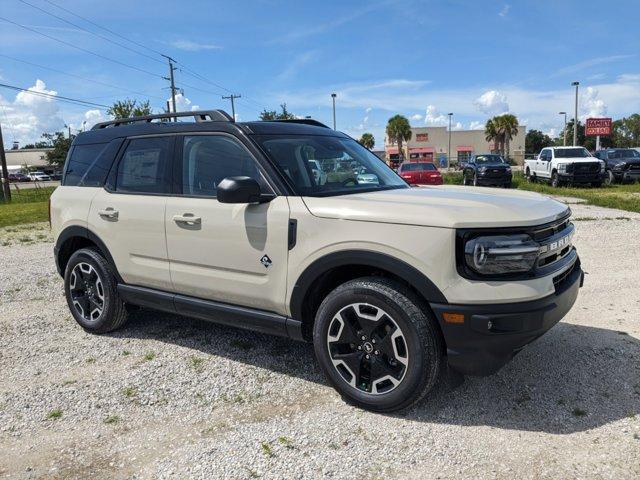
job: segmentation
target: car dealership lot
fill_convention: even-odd
[[[312,346],[150,311],[140,312],[119,332],[99,337],[84,333],[71,318],[55,268],[46,225],[0,229],[0,451],[0,476],[23,478],[167,478],[172,477],[233,478],[440,478],[462,477],[483,478],[637,478],[640,474],[640,250],[640,214],[572,203],[577,232],[575,241],[587,275],[576,306],[561,323],[525,350],[495,376],[469,380],[455,389],[441,385],[428,401],[401,415],[373,414],[345,405],[323,379],[314,360]]]

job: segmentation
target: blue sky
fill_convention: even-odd
[[[581,81],[580,116],[621,116],[640,111],[640,10],[636,1],[597,2],[593,1],[462,1],[432,2],[405,0],[326,1],[125,1],[24,0],[77,25],[73,26],[17,0],[0,0],[0,16],[61,41],[66,45],[0,19],[0,82],[106,105],[121,98],[149,98],[156,111],[161,109],[169,95],[165,79],[168,69],[157,52],[168,54],[180,62],[175,81],[185,91],[178,108],[224,108],[230,111],[229,103],[220,96],[241,93],[236,109],[240,120],[254,120],[263,108],[275,109],[283,101],[295,115],[309,115],[329,124],[331,120],[331,92],[336,92],[338,128],[356,137],[369,130],[381,149],[387,119],[398,112],[407,116],[415,126],[445,124],[447,112],[453,112],[455,128],[480,128],[489,116],[508,111],[517,115],[523,125],[556,134],[562,126],[561,110],[573,111],[572,80]],[[65,123],[75,128],[106,118],[103,108],[72,105],[0,88],[0,116],[7,145],[15,139],[23,143],[34,140],[41,132],[61,129]],[[58,8],[56,4],[140,44],[130,43]],[[143,55],[106,41],[82,29],[103,35]],[[57,69],[72,76],[42,68]]]

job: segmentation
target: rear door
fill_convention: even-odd
[[[88,219],[88,227],[104,242],[110,253],[123,280],[128,284],[143,286],[165,290],[171,290],[171,284],[165,237],[165,212],[166,202],[171,190],[171,176],[174,140],[173,136],[136,137],[127,141],[116,164],[109,175],[106,188],[99,191],[93,199]]]
[[[224,204],[216,199],[217,186],[224,178],[234,176],[248,176],[256,179],[261,185],[263,192],[274,193],[257,161],[237,138],[228,134],[209,133],[179,137],[176,151],[180,159],[174,172],[178,194],[168,199],[165,218],[167,245],[174,291],[190,296],[278,312],[284,311],[288,254],[289,206],[286,196],[278,196],[269,202],[260,204]]]

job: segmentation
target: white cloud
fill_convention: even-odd
[[[581,119],[592,117],[601,117],[607,115],[607,106],[602,99],[598,98],[599,94],[598,89],[588,86],[581,96],[581,107],[580,109],[583,113]]]
[[[219,50],[223,48],[218,45],[210,43],[202,43],[189,40],[185,39],[179,39],[171,42],[170,41],[170,45],[177,49],[187,51],[193,52],[211,50]]]
[[[509,111],[509,107],[506,96],[500,92],[495,90],[489,90],[484,93],[474,101],[474,104],[479,111],[489,115],[493,115],[505,113]]]
[[[12,136],[11,141],[17,141],[22,145],[33,142],[39,138],[43,132],[51,132],[61,130],[65,124],[57,102],[54,98],[31,94],[23,91],[18,93],[13,100],[5,99],[0,95],[0,112],[7,127],[5,135],[5,142],[10,143],[7,137]],[[29,91],[43,93],[54,96],[58,94],[55,90],[48,90],[44,81],[37,79],[34,85],[28,88]]]
[[[179,92],[175,97],[176,109],[174,110],[178,112],[189,111],[195,111],[201,108],[197,105],[192,104],[192,101]],[[173,106],[171,97],[166,100]]]
[[[485,123],[480,121],[471,121],[469,127],[470,130],[483,130],[485,126]]]
[[[112,119],[112,117],[106,115],[102,110],[97,109],[93,109],[85,112],[81,120],[69,123],[72,131],[85,131],[91,129],[92,126],[98,123]]]
[[[423,116],[420,114],[415,114],[411,116],[411,120],[418,121],[422,120]]]
[[[424,118],[424,123],[427,125],[448,125],[448,120],[447,116],[438,112],[437,108],[433,105],[427,105],[426,112]]]
[[[306,65],[314,60],[317,56],[318,51],[312,50],[313,51],[302,52],[304,53],[295,56],[292,61],[290,61],[285,69],[279,74],[276,77],[277,80],[282,81],[288,80],[297,75],[300,70]]]
[[[511,5],[507,4],[505,4],[498,14],[499,16],[503,18],[507,17],[508,14],[511,8]]]
[[[604,57],[599,57],[588,59],[578,63],[566,66],[557,70],[548,77],[550,78],[575,73],[593,67],[605,64],[612,63],[628,59],[637,56],[632,54],[623,54],[621,55],[612,55]]]

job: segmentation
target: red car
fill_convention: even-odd
[[[398,169],[398,173],[409,185],[443,185],[443,178],[435,165],[430,162],[403,162]]]

